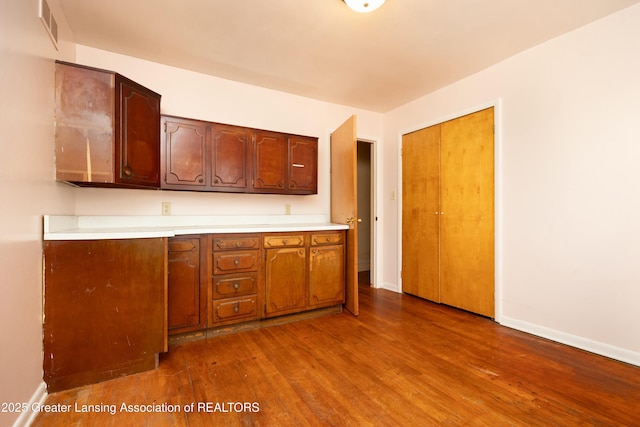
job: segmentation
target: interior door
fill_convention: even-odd
[[[402,136],[402,290],[407,293],[436,302],[441,302],[440,289],[440,125],[435,125]]]
[[[355,315],[359,315],[358,290],[358,249],[357,184],[357,153],[356,116],[353,115],[331,134],[331,223],[348,224],[346,248],[345,308]]]
[[[494,317],[494,264],[494,108],[483,110],[441,124],[441,293],[442,303],[460,308],[490,317]]]

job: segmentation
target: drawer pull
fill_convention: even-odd
[[[235,312],[233,313],[238,313],[240,309],[239,307],[239,303],[235,303],[237,304],[235,305],[233,311]]]
[[[233,264],[234,262],[234,264],[236,267],[240,265],[240,260],[237,258],[235,258]]]
[[[236,241],[235,244],[236,248],[240,247],[241,246],[241,242],[240,241]]]
[[[240,285],[238,282],[235,282],[233,285],[234,290],[238,291],[237,290],[239,289]]]
[[[288,243],[288,240],[286,239],[285,239],[281,242],[285,245],[289,244]]]

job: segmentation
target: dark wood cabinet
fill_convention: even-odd
[[[211,126],[212,131],[211,154],[211,174],[210,185],[213,190],[229,192],[243,192],[247,191],[250,181],[251,143],[251,133],[247,128],[217,124]]]
[[[309,299],[308,304],[312,307],[319,307],[340,304],[344,303],[345,281],[345,265],[344,232],[312,233],[310,241],[309,266]]]
[[[253,135],[253,175],[252,192],[280,193],[286,193],[288,188],[287,185],[287,141],[284,135],[276,133],[263,131],[256,131]]]
[[[288,160],[287,164],[288,172],[288,192],[295,194],[317,194],[317,176],[318,142],[316,138],[296,136],[291,136],[288,140]]]
[[[198,236],[181,236],[168,239],[168,328],[169,334],[177,334],[207,328],[207,289],[206,238]]]
[[[318,142],[317,138],[301,136],[170,116],[162,116],[162,188],[174,190],[283,194],[317,194],[317,172]]]
[[[161,125],[163,131],[162,135],[161,148],[162,180],[161,185],[162,189],[205,189],[207,185],[207,162],[206,157],[209,135],[208,124],[201,121],[162,116]]]
[[[84,186],[104,186],[134,188],[160,188],[160,95],[129,79],[114,72],[56,61],[56,82],[55,89],[56,111],[55,117],[56,123],[55,139],[56,151],[56,179]]]
[[[44,241],[44,378],[50,392],[81,386],[155,368],[158,361],[158,354],[167,350],[166,296],[167,238],[140,239],[64,241]]]
[[[211,287],[209,305],[209,327],[215,327],[258,319],[260,315],[259,307],[261,299],[259,273],[261,265],[260,258],[260,237],[256,234],[232,234],[230,235],[215,235],[209,236],[211,244]]]
[[[264,282],[265,294],[265,316],[269,317],[301,311],[306,307],[308,291],[307,286],[307,253],[306,234],[277,234],[264,236],[265,266],[265,278]]]

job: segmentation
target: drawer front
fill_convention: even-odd
[[[258,251],[229,252],[213,253],[214,274],[222,274],[252,271],[257,271],[258,265]]]
[[[257,277],[257,273],[249,273],[243,274],[226,276],[214,277],[213,282],[213,298],[216,299],[233,297],[252,294],[256,294],[258,284]]]
[[[340,232],[332,233],[311,234],[311,245],[314,246],[323,245],[340,244],[344,244],[344,233]]]
[[[220,322],[237,319],[256,317],[258,313],[257,308],[256,296],[249,296],[251,297],[220,300],[213,303],[213,308],[214,312],[213,317],[213,322]]]
[[[236,236],[213,237],[213,250],[216,251],[235,250],[244,249],[259,249],[260,240],[258,235],[240,235]]]
[[[289,247],[300,247],[304,246],[304,235],[300,234],[295,235],[289,235],[267,236],[264,237],[264,248]]]

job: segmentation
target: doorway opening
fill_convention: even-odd
[[[360,286],[374,286],[375,282],[374,272],[375,226],[376,219],[374,205],[374,170],[373,153],[374,145],[371,141],[357,140],[357,208],[358,218],[362,220],[358,225],[359,229],[358,238],[358,281]]]

